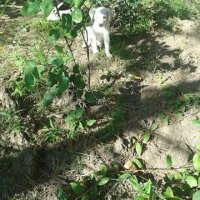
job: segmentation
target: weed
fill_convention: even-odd
[[[105,142],[111,139],[112,137],[120,134],[120,129],[125,119],[124,117],[123,108],[121,104],[117,104],[111,113],[108,122],[106,126],[102,128],[101,129],[96,135],[96,136],[100,141]]]
[[[198,93],[192,94],[181,94],[176,88],[172,87],[164,87],[163,90],[163,96],[166,101],[168,107],[172,113],[183,113],[191,106],[199,105],[200,103],[200,94]]]
[[[15,112],[4,110],[0,110],[0,120],[1,130],[4,131],[15,133],[17,134],[18,133],[22,132],[23,128],[23,125],[22,125],[20,117],[17,114],[21,111]]]

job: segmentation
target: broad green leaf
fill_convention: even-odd
[[[59,54],[62,53],[63,53],[63,47],[59,46],[60,45],[55,45],[55,49]]]
[[[59,57],[55,58],[51,61],[51,64],[56,67],[59,67],[63,65],[63,61],[62,58],[57,58]]]
[[[82,22],[83,18],[83,15],[81,10],[77,9],[74,11],[73,11],[71,15],[72,15],[72,20],[77,23],[78,23]]]
[[[62,92],[63,92],[68,89],[69,85],[69,78],[67,77],[61,77],[61,79],[59,81],[58,89],[59,87]]]
[[[85,99],[87,102],[93,104],[91,103],[95,103],[95,99],[93,93],[91,92],[86,92],[85,95]]]
[[[29,0],[23,7],[21,11],[23,15],[32,16],[36,15],[40,10],[40,1],[38,0]]]
[[[147,133],[144,133],[143,138],[143,143],[145,143],[146,144],[149,140],[151,136],[149,132],[145,132]]]
[[[75,8],[79,8],[84,4],[84,0],[74,0],[74,6]]]
[[[39,75],[36,65],[35,61],[31,60],[27,60],[25,63],[26,65],[24,69],[24,81],[27,88],[29,88],[35,83],[35,79],[39,79]]]
[[[166,163],[168,168],[171,168],[172,166],[172,159],[170,155],[167,155],[166,158]]]
[[[104,176],[108,173],[108,169],[106,165],[102,165],[100,170],[99,173]]]
[[[80,75],[73,75],[70,77],[70,81],[72,81],[76,87],[80,89],[84,89],[85,87],[85,83],[83,79]]]
[[[32,85],[34,85],[35,80],[34,82],[34,76],[31,74],[27,74],[29,73],[25,74],[24,78],[25,86],[30,89]]]
[[[88,127],[89,125],[89,127],[94,125],[96,122],[96,120],[94,120],[90,119],[92,120],[87,120],[86,123]]]
[[[193,163],[195,170],[199,171],[200,173],[200,153],[196,153],[193,157]]]
[[[77,119],[80,119],[82,116],[84,112],[84,109],[82,108],[78,108],[75,112],[76,117],[75,115],[76,120]]]
[[[137,141],[135,148],[136,148],[136,152],[140,157],[142,153],[142,145],[138,142]]]
[[[83,90],[77,90],[76,92],[76,96],[79,100],[81,98],[83,94]]]
[[[63,91],[61,90],[63,89],[58,88],[60,87],[55,86],[51,88],[51,93],[55,95],[53,96],[61,97]]]
[[[102,178],[98,181],[98,185],[101,186],[102,186],[108,183],[110,179],[105,177],[106,178]]]
[[[117,179],[121,181],[127,179],[131,176],[130,175],[129,173],[125,173],[121,175],[118,177],[119,178]]]
[[[171,187],[168,186],[165,192],[164,191],[164,195],[168,198],[170,198],[174,197],[173,191],[172,191]]]
[[[73,69],[73,73],[78,73],[79,75],[80,71],[79,66],[77,63],[76,65],[74,65]]]
[[[78,195],[79,195],[83,194],[84,190],[84,189],[80,184],[73,182],[70,183],[70,184],[73,191]]]
[[[196,187],[198,184],[196,178],[193,176],[188,176],[186,179],[186,181],[191,188]]]
[[[54,40],[57,41],[60,37],[60,31],[56,29],[51,29],[49,32],[49,38],[50,40]]]
[[[52,103],[54,97],[52,93],[50,92],[46,92],[43,98],[44,105],[47,107],[48,106]]]
[[[72,16],[69,14],[63,14],[62,17],[62,27],[68,34],[71,30],[72,26]]]
[[[196,191],[193,195],[192,200],[200,200],[200,190]]]
[[[40,8],[44,16],[47,17],[49,15],[53,8],[52,0],[42,0],[42,2],[40,4]]]

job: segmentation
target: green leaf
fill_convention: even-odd
[[[139,155],[137,156],[141,156],[142,152],[142,145],[138,142],[137,141],[135,148],[136,148],[136,153]]]
[[[54,85],[51,89],[51,94],[53,94],[53,96],[61,97],[63,91],[55,85],[55,87]]]
[[[72,26],[72,16],[69,14],[63,14],[62,17],[62,27],[68,34],[71,30]]]
[[[192,120],[193,124],[200,126],[200,120],[198,119],[194,119],[196,120]]]
[[[85,99],[87,102],[92,104],[95,103],[95,99],[93,93],[91,92],[86,92],[85,95]]]
[[[84,189],[81,185],[74,182],[71,182],[70,184],[73,191],[78,195],[79,195],[83,194],[84,190]]]
[[[172,159],[170,155],[167,155],[166,158],[166,163],[168,168],[171,168],[172,166]]]
[[[74,0],[74,6],[75,8],[79,8],[84,4],[84,0]]]
[[[165,192],[164,191],[164,195],[168,198],[174,197],[173,191],[172,191],[171,187],[168,186]]]
[[[147,194],[150,195],[152,190],[152,183],[150,179],[148,182],[144,183],[144,189]]]
[[[117,179],[121,181],[127,179],[131,176],[130,175],[129,173],[125,173],[121,175],[118,177],[119,178]]]
[[[199,171],[200,173],[200,153],[196,153],[193,157],[193,163],[195,170]]]
[[[79,66],[77,63],[76,65],[74,65],[73,69],[73,73],[78,73],[79,75],[80,71]]]
[[[24,81],[27,88],[29,88],[35,83],[35,79],[39,79],[39,74],[37,69],[36,64],[34,60],[27,60],[25,63],[26,65],[24,69]]]
[[[67,77],[61,77],[61,80],[60,78],[58,88],[63,92],[68,89],[69,85],[69,78]]]
[[[83,18],[83,15],[81,10],[77,9],[74,11],[73,11],[71,15],[72,15],[72,20],[77,23],[78,23],[82,22]]]
[[[107,172],[108,174],[108,169],[106,165],[102,165],[100,170],[99,173],[104,176],[106,176]]]
[[[50,92],[46,92],[43,98],[44,106],[46,106],[46,107],[50,105],[52,102],[54,97],[52,93]]]
[[[32,16],[36,15],[40,10],[40,1],[38,0],[29,0],[23,7],[21,11],[23,15]]]
[[[65,191],[60,187],[58,190],[58,195],[57,193],[58,199],[59,200],[67,200],[67,197]]]
[[[82,75],[74,75],[74,74],[70,77],[70,81],[73,82],[76,87],[80,89],[84,89],[85,87],[85,83],[82,77],[80,76]]]
[[[29,90],[33,84],[34,86],[34,76],[31,74],[27,74],[29,73],[25,74],[24,79],[25,85]]]
[[[196,191],[193,195],[192,200],[199,200],[200,198],[200,190]]]
[[[61,54],[59,53],[63,53],[63,47],[59,46],[60,45],[55,45],[55,51],[56,49],[57,53]]]
[[[92,120],[87,120],[86,122],[87,126],[91,127],[92,126],[96,123],[96,120],[94,120],[90,119]]]
[[[80,119],[82,116],[84,112],[84,109],[82,108],[78,108],[75,112],[75,117],[76,119]]]
[[[102,186],[108,183],[110,179],[105,177],[106,178],[102,178],[98,181],[98,185],[101,186]]]
[[[143,139],[143,143],[145,143],[146,144],[149,140],[151,136],[152,135],[148,132],[146,132],[145,134],[144,132]]]
[[[153,133],[158,127],[158,124],[156,122],[152,122],[154,123],[152,124],[150,129]]]
[[[50,40],[54,40],[57,41],[60,37],[60,31],[56,29],[51,29],[49,32],[49,38]]]
[[[63,62],[62,58],[57,58],[59,57],[55,58],[52,60],[51,59],[51,64],[56,67],[58,67],[62,66],[64,62]]]
[[[196,178],[193,176],[188,176],[186,179],[187,184],[192,188],[197,186],[198,184]]]
[[[132,158],[131,161],[140,169],[144,168],[143,167],[142,163],[137,159],[136,158]]]
[[[51,0],[43,0],[40,4],[40,8],[44,16],[47,17],[51,12],[53,8],[53,5]]]

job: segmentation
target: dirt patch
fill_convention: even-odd
[[[199,116],[199,105],[193,104],[182,105],[182,97],[190,93],[197,95],[200,91],[200,54],[199,50],[200,44],[198,21],[191,21],[185,20],[180,22],[180,32],[176,34],[163,33],[157,32],[128,38],[114,33],[111,37],[111,50],[114,56],[110,59],[106,58],[103,51],[96,55],[91,55],[90,59],[91,75],[91,84],[93,89],[102,90],[107,96],[109,100],[103,99],[99,100],[98,104],[90,107],[87,111],[88,116],[96,119],[99,126],[79,137],[78,141],[67,142],[63,141],[42,144],[34,140],[42,132],[38,127],[27,130],[16,135],[5,132],[1,134],[1,146],[5,146],[1,152],[1,161],[3,168],[0,175],[2,179],[1,190],[5,192],[1,199],[8,199],[7,193],[18,199],[56,199],[55,195],[58,185],[65,184],[70,180],[78,180],[99,169],[104,164],[108,165],[117,163],[123,168],[124,164],[136,154],[133,139],[140,141],[142,135],[146,130],[151,130],[152,124],[157,123],[157,127],[151,133],[151,140],[146,147],[141,157],[147,168],[166,168],[165,159],[167,155],[171,155],[173,162],[173,167],[181,167],[187,164],[195,150],[199,128],[193,124],[192,120]],[[6,65],[9,69],[10,63],[15,67],[15,63],[6,59],[17,45],[22,46],[25,45],[25,52],[31,50],[36,42],[33,37],[35,32],[24,26],[23,33],[14,39],[11,34],[0,50],[1,61],[0,70],[0,76],[4,77],[11,74],[12,70],[3,74]],[[110,130],[108,117],[117,101],[121,103],[124,117],[122,125],[113,123],[116,127],[112,129],[114,135],[119,132],[118,136],[106,138]],[[66,112],[66,108],[72,101],[67,92],[62,99],[55,101],[54,106],[59,107],[56,114],[61,127],[63,123],[62,119]],[[86,52],[81,48],[82,42],[79,37],[74,44],[73,48],[75,56],[81,65],[83,72],[87,67]],[[14,108],[13,103],[4,87],[0,88],[0,104],[6,108]],[[170,99],[165,99],[165,90],[168,86],[173,88],[173,98],[177,98],[182,107],[169,103]],[[14,19],[1,21],[5,29],[0,28],[0,33],[6,29],[7,23],[15,23]],[[33,123],[40,121],[40,124],[44,123],[44,118],[32,119],[36,116],[30,116],[31,120],[27,123]],[[161,113],[168,119],[166,124],[157,114]],[[28,140],[26,136],[26,131],[35,136]],[[19,185],[17,188],[11,188],[13,184]],[[23,176],[19,181],[18,175]],[[33,44],[28,43],[33,40]],[[17,44],[12,42],[17,40]],[[173,112],[177,109],[177,113]],[[19,191],[20,195],[16,195]]]

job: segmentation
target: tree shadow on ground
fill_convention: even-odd
[[[111,35],[111,39],[112,49],[113,55],[127,61],[126,70],[131,73],[139,70],[143,70],[151,72],[154,72],[158,70],[168,70],[173,71],[179,68],[184,69],[189,69],[190,72],[195,72],[197,67],[189,63],[183,64],[181,58],[180,60],[181,49],[173,49],[164,42],[160,42],[157,38],[162,38],[162,35],[148,33],[150,34],[143,34],[136,36],[124,36],[119,34]]]
[[[70,142],[64,141],[54,144],[44,144],[40,146],[27,147],[18,153],[18,156],[8,156],[0,159],[1,168],[0,173],[0,199],[5,200],[10,199],[15,196],[15,194],[25,193],[30,190],[33,190],[35,186],[45,183],[55,178],[59,179],[59,177],[65,178],[66,176],[62,173],[67,170],[73,170],[73,163],[77,160],[81,153],[84,153],[103,143],[109,143],[116,139],[116,132],[110,134],[104,137],[107,133],[109,124],[107,124],[103,127],[100,127],[92,132],[85,135],[80,135],[78,139]],[[140,131],[146,130],[146,127],[140,122],[146,120],[150,117],[154,116],[159,112],[167,112],[169,108],[163,104],[163,99],[162,95],[152,95],[141,99],[140,90],[146,87],[133,82],[129,82],[125,87],[120,89],[121,93],[115,96],[115,98],[123,102],[124,110],[124,119],[122,124],[112,124],[117,126],[117,131],[120,137],[121,135],[128,130]],[[194,88],[188,92],[197,92],[200,90],[199,86],[200,81],[194,82],[183,82],[176,86],[176,88]],[[176,143],[179,141],[173,141],[164,137],[161,139],[166,140],[166,143]],[[180,148],[179,151],[183,151],[185,154],[185,150]],[[158,91],[158,94],[162,94],[162,91]],[[65,179],[66,183],[71,180]],[[0,147],[6,149],[9,153],[9,150],[4,147]],[[187,93],[188,91],[182,91]]]
[[[122,136],[125,131],[142,132],[148,128],[141,122],[148,120],[147,119],[155,116],[158,112],[168,112],[169,110],[163,98],[161,90],[152,91],[147,85],[141,85],[141,83],[136,81],[129,81],[124,86],[119,88],[119,94],[113,96],[115,102],[120,101],[123,106],[123,110],[124,118],[121,124],[114,123],[112,126],[108,123],[85,135],[80,135],[78,139],[70,142],[66,141],[59,142],[55,144],[44,144],[26,148],[21,151],[13,149],[14,155],[9,155],[0,159],[0,199],[7,200],[15,196],[16,194],[25,193],[29,190],[33,190],[35,186],[46,183],[55,178],[59,179],[61,176],[66,182],[70,181],[68,177],[63,174],[64,171],[69,170],[73,170],[73,165],[80,155],[80,154],[92,149],[102,143],[106,144],[116,140],[116,135]],[[189,68],[192,73],[198,67],[191,64],[184,65],[180,64],[179,56],[182,50],[178,49],[172,49],[164,43],[161,43],[155,39],[159,36],[150,34],[132,37],[116,36],[111,37],[113,55],[123,60],[127,60],[127,64],[124,71],[126,73],[132,73],[143,70],[153,72],[156,70],[172,70]],[[179,90],[183,93],[198,92],[200,89],[200,80],[196,81],[190,82],[183,82],[175,86],[176,93],[175,95],[179,96]],[[111,79],[113,79],[113,84],[122,76],[112,74]],[[164,137],[161,138],[170,144],[176,144],[177,142]],[[170,57],[172,60],[171,66],[167,60],[162,62],[161,60],[166,57]],[[141,90],[146,90],[146,94],[151,94],[149,95],[141,96]],[[5,147],[1,147],[7,152],[11,151]],[[179,150],[186,154],[185,149],[180,148]],[[98,109],[97,112],[92,114],[99,116]],[[112,129],[115,125],[117,127]]]

